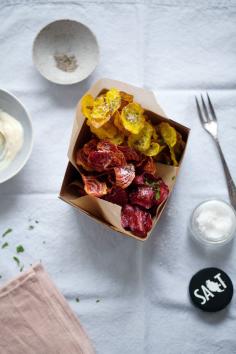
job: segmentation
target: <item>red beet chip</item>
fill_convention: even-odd
[[[85,154],[86,155],[88,156],[90,152],[98,150],[97,149],[98,140],[94,138],[95,139],[91,139],[88,143],[84,144],[83,149],[83,150]]]
[[[84,189],[86,193],[92,196],[96,197],[100,197],[106,194],[107,194],[107,187],[105,182],[101,182],[95,177],[97,176],[88,176],[82,175],[82,177],[84,184]]]
[[[129,194],[129,199],[131,204],[134,205],[138,205],[146,209],[150,209],[153,205],[154,191],[152,187],[148,186],[138,186],[137,189]]]
[[[126,229],[130,228],[133,224],[135,216],[134,209],[135,208],[131,205],[127,204],[122,208],[121,213],[121,223],[122,227]]]
[[[125,166],[126,164],[126,160],[124,155],[122,151],[120,151],[116,145],[111,143],[110,141],[105,140],[101,140],[97,145],[97,149],[100,151],[105,151],[110,153],[111,159],[110,167],[118,167]]]
[[[133,232],[136,236],[145,237],[147,236],[147,234],[152,228],[153,223],[152,222],[152,218],[150,213],[146,211],[144,211],[138,207],[135,207],[135,213],[137,221],[134,229]]]
[[[136,185],[148,185],[152,186],[154,184],[158,181],[158,177],[154,176],[153,174],[147,173],[145,172],[140,175],[136,175],[136,176],[133,182]]]
[[[106,151],[93,151],[89,154],[88,158],[88,162],[90,166],[92,166],[95,171],[101,172],[105,170],[110,164],[112,160],[112,157],[110,152]]]
[[[93,169],[93,168],[89,162],[88,159],[88,155],[92,152],[96,151],[98,139],[91,139],[88,143],[84,144],[83,148],[79,149],[76,153],[76,164],[79,166],[81,166],[88,171],[94,170]]]
[[[145,185],[144,174],[140,175],[135,176],[134,181],[133,179],[133,184],[136,185]]]
[[[144,180],[146,185],[150,185],[152,186],[159,181],[160,177],[156,177],[154,174],[148,173],[145,172],[144,175]]]
[[[91,165],[89,163],[87,157],[87,155],[85,154],[83,149],[79,149],[81,150],[77,151],[76,156],[76,163],[78,166],[82,166],[85,170],[90,171],[93,169]]]
[[[116,152],[114,153],[119,152],[119,151],[116,145],[107,140],[100,140],[97,145],[97,150],[114,152]]]
[[[83,148],[76,152],[76,162],[78,166],[81,166],[88,171],[92,171],[93,170],[97,172],[103,172],[115,167],[121,167],[127,164],[124,154],[119,150],[118,150],[117,146],[108,141],[104,140],[99,141],[96,139],[91,139],[88,143],[84,144]]]
[[[156,164],[153,159],[152,157],[147,157],[146,160],[143,165],[142,168],[143,171],[149,173],[153,175],[157,172],[157,168]]]
[[[139,161],[140,159],[140,155],[138,154],[136,150],[128,146],[124,146],[120,145],[122,146],[118,146],[118,148],[124,155],[127,162],[135,161]]]
[[[136,167],[140,168],[141,171],[142,167],[146,160],[147,156],[145,156],[145,155],[140,153],[139,157],[139,161],[137,161],[136,166]]]
[[[127,230],[129,230],[135,235],[143,238],[147,236],[147,233],[151,230],[152,226],[152,220],[151,216],[148,212],[143,210],[136,206],[132,206],[128,204],[122,208],[121,213],[121,223],[123,228]]]
[[[169,193],[169,189],[168,187],[160,177],[157,177],[152,174],[148,173],[144,173],[136,176],[133,181],[133,185],[140,186],[148,186],[152,188],[154,192],[153,205],[158,205],[162,203],[167,198]]]
[[[159,178],[157,183],[155,184],[154,189],[155,193],[154,198],[154,205],[159,205],[166,200],[169,194],[169,189],[168,187],[161,178]]]
[[[116,181],[116,186],[120,187],[124,189],[128,187],[132,182],[135,177],[135,170],[134,165],[130,164],[127,165],[123,167],[118,167],[114,168],[115,175]]]
[[[169,189],[168,187],[160,177],[157,177],[152,174],[148,173],[144,173],[144,180],[145,184],[153,188],[154,192],[155,192],[154,201],[154,205],[158,205],[162,203],[167,198],[169,193]]]
[[[107,179],[108,185],[112,186],[111,187],[115,186],[116,183],[115,178],[114,169],[113,169],[109,171],[108,171],[107,175]]]
[[[102,198],[112,203],[122,206],[128,203],[128,196],[127,191],[119,187],[113,187],[109,193]]]
[[[123,167],[127,165],[127,163],[123,153],[119,151],[117,152],[110,152],[112,158],[111,165],[109,166],[114,167]]]

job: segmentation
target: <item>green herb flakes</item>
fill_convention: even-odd
[[[20,272],[22,272],[24,268],[24,265],[22,265],[20,269]]]
[[[78,296],[76,299],[77,304],[79,301],[80,303],[80,300]]]
[[[19,253],[23,253],[24,251],[24,247],[22,245],[18,245],[16,248],[16,252]]]
[[[172,176],[172,180],[175,180],[176,176]]]
[[[8,228],[2,235],[2,237],[4,237],[11,233],[13,230],[10,228]]]
[[[19,268],[20,265],[20,261],[18,257],[14,256],[13,255],[13,259],[16,263]]]
[[[37,220],[35,220],[35,223],[38,224],[40,222]]]
[[[0,247],[3,249],[9,246],[8,242],[6,242]]]
[[[160,189],[159,189],[155,191],[155,196],[158,201],[160,198]]]
[[[99,303],[101,301],[98,299],[97,298],[96,303]]]
[[[33,225],[29,225],[28,229],[31,230],[35,229],[34,228],[34,226]]]

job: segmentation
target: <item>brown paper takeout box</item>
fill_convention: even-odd
[[[122,228],[120,219],[121,207],[105,200],[93,197],[88,195],[84,196],[78,196],[78,185],[81,178],[75,162],[75,151],[84,145],[89,139],[91,134],[88,127],[85,123],[85,119],[81,111],[81,101],[79,101],[76,111],[76,116],[74,122],[69,148],[68,155],[69,161],[64,178],[59,197],[66,202],[77,208],[97,221],[107,226],[111,229],[121,233],[125,236],[130,236],[143,241],[147,239],[158,221],[163,211],[173,189],[183,156],[178,167],[171,166],[157,163],[158,176],[160,176],[169,187],[170,193],[167,199],[158,207],[156,216],[153,220],[153,228],[148,234],[146,238],[141,238],[134,235],[130,232]],[[160,122],[164,121],[168,122],[178,130],[182,134],[183,140],[187,143],[190,129],[169,119],[158,104],[154,95],[151,91],[133,86],[122,82],[108,79],[101,79],[92,86],[86,94],[90,94],[95,97],[104,89],[109,89],[113,87],[133,95],[135,101],[141,104],[153,122]]]

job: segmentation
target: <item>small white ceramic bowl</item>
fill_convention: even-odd
[[[22,148],[13,161],[5,168],[7,169],[0,170],[0,184],[8,180],[14,176],[23,168],[30,156],[32,150],[33,140],[33,134],[32,125],[30,117],[28,113],[21,102],[13,95],[7,91],[0,89],[0,110],[2,110],[9,114],[19,121],[22,125],[24,130],[24,142]]]
[[[49,24],[40,31],[34,41],[33,48],[33,60],[36,67],[41,74],[47,79],[55,83],[64,85],[77,83],[85,79],[93,72],[97,65],[99,60],[99,49],[97,39],[90,29],[83,24],[79,22],[65,19],[56,21]],[[73,71],[64,71],[58,68],[58,64],[55,59],[55,56],[63,56],[63,54],[76,61],[77,68]]]

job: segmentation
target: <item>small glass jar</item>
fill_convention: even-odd
[[[208,245],[223,245],[229,242],[234,237],[236,229],[236,214],[232,206],[225,202],[221,200],[211,199],[213,200],[207,200],[199,204],[193,211],[190,220],[189,226],[191,232],[195,239],[203,244]]]

